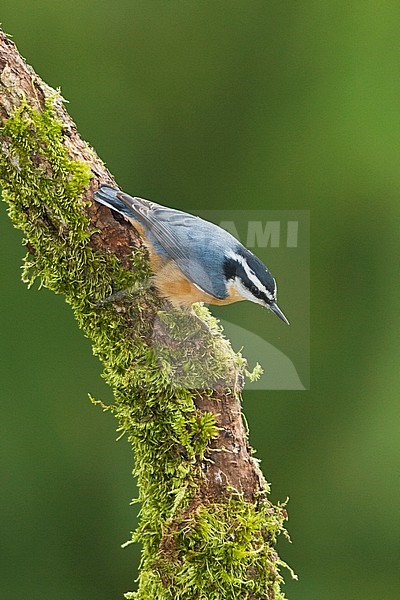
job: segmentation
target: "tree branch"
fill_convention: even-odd
[[[198,315],[214,332],[213,336],[192,316],[175,311],[158,297],[150,284],[147,254],[136,230],[91,200],[100,183],[116,184],[98,156],[80,137],[63,104],[62,97],[43,82],[19,54],[13,42],[0,31],[0,182],[12,221],[25,235],[28,254],[25,260],[24,280],[31,284],[37,278],[53,292],[64,294],[85,334],[92,340],[94,352],[104,364],[104,376],[112,387],[116,401],[110,408],[118,418],[120,431],[126,434],[133,447],[141,504],[141,521],[132,539],[143,544],[139,591],[125,596],[139,600],[169,599],[281,599],[279,567],[284,564],[273,549],[286,517],[283,506],[272,506],[267,497],[268,487],[249,447],[241,415],[240,395],[243,376],[243,360],[233,352],[208,310],[199,306]],[[130,298],[98,305],[105,295],[129,287],[135,290]]]

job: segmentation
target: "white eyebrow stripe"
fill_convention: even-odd
[[[226,255],[227,257],[232,259],[242,265],[250,281],[259,289],[264,292],[267,297],[271,300],[275,300],[275,295],[270,293],[265,287],[258,278],[255,273],[251,271],[249,266],[247,262],[244,257],[230,250]],[[276,293],[276,284],[274,278],[275,288]]]

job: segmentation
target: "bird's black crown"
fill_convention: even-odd
[[[236,252],[230,254],[225,258],[224,269],[225,275],[228,280],[234,280],[236,277],[254,297],[266,304],[272,304],[276,299],[276,284],[273,277],[267,268],[255,255],[245,248],[241,247],[236,250]]]

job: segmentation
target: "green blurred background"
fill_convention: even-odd
[[[399,84],[397,54],[399,4],[393,1],[313,2],[251,1],[55,0],[1,0],[0,21],[37,72],[53,87],[60,86],[81,133],[98,151],[125,190],[186,210],[286,209],[311,210],[311,391],[246,392],[244,404],[253,443],[272,487],[273,501],[290,496],[288,525],[294,544],[280,543],[280,553],[300,576],[298,584],[287,579],[286,592],[290,600],[393,600],[398,597],[397,576],[398,497],[396,459],[400,445],[396,425],[398,388],[398,275],[393,270],[398,261],[399,131]],[[110,600],[133,588],[138,562],[138,548],[119,548],[135,526],[136,510],[128,504],[135,495],[130,448],[124,439],[117,444],[114,417],[89,404],[86,393],[110,402],[112,394],[100,377],[101,368],[63,301],[47,291],[27,290],[18,278],[23,250],[20,233],[12,229],[3,204],[0,208],[1,295],[1,394],[0,598]],[[284,283],[285,308],[294,323],[302,317],[302,306],[289,280]],[[295,327],[286,329],[267,315],[273,336],[283,335],[285,347],[298,347]],[[249,320],[265,318],[249,303],[244,313]]]

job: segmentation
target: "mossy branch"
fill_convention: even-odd
[[[0,182],[12,223],[24,233],[27,250],[23,279],[30,284],[38,279],[42,285],[66,297],[84,334],[92,340],[94,352],[104,364],[104,377],[113,389],[115,401],[110,408],[116,415],[121,433],[125,433],[133,447],[141,508],[139,526],[131,537],[142,544],[142,560],[138,591],[126,594],[126,598],[141,600],[184,600],[283,599],[279,567],[283,565],[274,548],[287,514],[283,505],[273,506],[268,499],[268,487],[250,449],[241,416],[240,394],[245,366],[241,357],[236,356],[206,308],[198,307],[198,315],[213,331],[213,336],[192,316],[176,312],[160,300],[148,283],[150,274],[147,254],[136,231],[91,200],[100,182],[114,184],[113,178],[93,150],[81,139],[58,94],[44,83],[19,54],[13,42],[0,31]],[[130,298],[98,305],[109,293],[126,288],[136,289]]]

